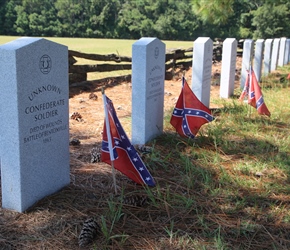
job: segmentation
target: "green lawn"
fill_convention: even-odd
[[[126,40],[112,39],[76,38],[52,38],[50,37],[46,39],[68,46],[69,50],[75,50],[83,52],[101,54],[118,53],[123,56],[131,56],[132,52],[132,44],[138,40]],[[183,41],[163,41],[166,45],[166,49],[173,48],[188,48],[193,46],[193,42]],[[3,44],[9,42],[18,38],[19,37],[7,36],[0,36],[0,44]]]
[[[74,50],[87,53],[104,54],[118,54],[121,56],[132,56],[132,46],[137,40],[106,39],[74,38],[54,38],[50,37],[46,39],[68,46],[68,50]],[[115,77],[117,76],[131,74],[131,70],[119,70],[121,71],[103,72],[96,72],[88,73],[87,78],[89,80],[93,80],[102,79],[108,77]],[[163,41],[166,45],[166,49],[178,48],[182,48],[186,49],[193,46],[193,42],[185,41]],[[0,45],[14,40],[20,37],[10,36],[0,36]],[[77,64],[95,64],[99,62],[88,60],[81,58],[77,58]]]

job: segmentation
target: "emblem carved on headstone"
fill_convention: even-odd
[[[44,74],[48,74],[51,70],[52,65],[52,61],[50,57],[49,56],[45,54],[46,55],[44,55],[40,58],[39,65],[40,71]]]
[[[155,47],[154,55],[155,59],[157,59],[159,55],[159,48],[157,47]]]

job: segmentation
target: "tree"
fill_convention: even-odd
[[[198,22],[196,16],[192,14],[190,0],[177,1],[171,0],[141,0],[137,1],[133,0],[128,0],[123,5],[119,17],[119,22],[118,29],[123,31],[120,33],[127,35],[127,38],[138,39],[143,36],[157,37],[161,39],[180,40],[190,40],[197,35],[196,31],[198,26]]]
[[[15,32],[14,24],[17,18],[17,14],[15,10],[15,7],[16,5],[21,3],[21,0],[5,0],[2,2],[1,0],[0,9],[0,26],[1,26],[0,30],[0,34],[2,34],[7,35],[5,34],[13,35],[17,35],[16,30]],[[2,25],[1,23],[2,20]]]
[[[254,39],[261,38],[266,39],[268,38],[288,36],[290,35],[290,3],[286,2],[278,5],[274,3],[268,3],[258,8],[257,10],[253,11],[253,20],[252,24],[256,29],[254,33]]]
[[[119,13],[122,7],[122,1],[118,0],[112,0],[108,2],[97,0],[95,0],[95,2],[91,4],[90,19],[87,32],[92,36],[95,37],[118,38],[120,34],[119,34],[117,30]]]
[[[233,11],[233,6],[234,0],[192,0],[193,11],[201,18],[201,20],[207,23],[214,24],[225,24],[230,16],[234,14]]]
[[[18,35],[35,36],[59,36],[59,25],[58,21],[56,17],[56,11],[54,6],[54,2],[50,0],[22,0],[24,1],[19,1],[13,6],[17,17],[14,23],[13,27]]]

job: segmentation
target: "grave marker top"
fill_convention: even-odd
[[[290,51],[290,39],[286,39],[285,53],[284,58],[284,65],[288,64],[289,63]]]
[[[280,38],[275,38],[273,42],[272,54],[271,59],[271,65],[270,70],[273,71],[277,69],[278,59],[280,43]]]
[[[0,56],[1,96],[0,100],[1,110],[1,124],[1,142],[0,146],[1,164],[2,206],[9,209],[13,209],[22,212],[42,198],[59,190],[70,182],[69,173],[69,139],[68,116],[68,47],[40,38],[21,38],[0,46]]]
[[[196,96],[205,106],[209,107],[210,101],[211,74],[212,65],[213,45],[213,41],[208,37],[200,37],[194,41],[194,46],[193,53],[192,76],[192,90]]]
[[[253,68],[257,79],[259,83],[261,79],[262,65],[263,60],[264,44],[264,39],[259,39],[256,41],[255,48],[254,60],[254,64]]]
[[[163,132],[164,92],[165,66],[165,44],[158,39],[158,38],[144,37],[135,42],[132,47],[132,144],[143,144],[152,139]]]
[[[286,47],[286,39],[287,41],[286,37],[284,37],[280,39],[280,45],[279,52],[278,61],[278,65],[282,67],[284,64],[285,53]]]
[[[271,70],[270,66],[271,68],[271,63],[272,49],[273,39],[266,39],[265,43],[264,56],[264,60],[263,75],[266,76],[270,73]]]
[[[247,75],[247,70],[249,70],[251,64],[253,52],[253,40],[250,39],[246,39],[244,42],[243,49],[242,66],[241,77],[241,79],[240,86],[242,90],[244,87]]]

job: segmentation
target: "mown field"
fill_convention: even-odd
[[[96,236],[91,243],[82,249],[124,249],[181,250],[196,249],[200,250],[265,249],[290,249],[290,111],[290,83],[287,79],[290,69],[290,64],[264,78],[261,84],[265,102],[271,113],[271,117],[259,116],[255,109],[237,100],[242,90],[236,88],[234,97],[225,100],[212,95],[211,104],[216,120],[203,126],[195,139],[186,139],[179,137],[169,123],[171,110],[165,112],[164,133],[147,144],[151,148],[151,152],[141,156],[156,182],[156,187],[149,188],[136,185],[121,174],[117,172],[117,196],[114,191],[110,165],[102,163],[91,163],[91,148],[100,146],[103,121],[103,114],[100,90],[96,88],[75,90],[74,94],[70,99],[70,112],[79,111],[82,115],[83,121],[70,120],[70,137],[80,139],[80,145],[70,145],[71,165],[71,184],[59,192],[43,199],[26,212],[21,214],[0,208],[0,249],[79,249],[78,240],[84,221],[88,218],[94,219],[99,225]],[[130,83],[122,83],[105,88],[106,93],[113,101],[121,122],[127,125],[131,122],[130,110],[131,94]],[[172,94],[166,97],[167,102],[174,106],[174,98],[178,97],[179,91],[173,91],[173,87],[180,86],[180,81],[165,82],[166,90]],[[146,198],[146,203],[137,204],[131,201],[139,197]],[[93,92],[99,96],[99,100],[92,100],[87,97]]]
[[[88,53],[107,54],[114,53],[119,54],[125,56],[132,56],[132,44],[138,40],[129,40],[107,39],[93,39],[83,38],[85,39],[79,38],[53,38],[49,37],[45,39],[47,39],[67,46],[71,50],[75,50]],[[162,41],[166,44],[166,48],[188,48],[193,46],[193,42],[183,41]],[[11,41],[20,37],[6,36],[0,36],[0,45]]]
[[[69,38],[53,38],[49,37],[45,39],[47,39],[67,46],[69,50],[74,50],[86,53],[105,54],[111,54],[113,53],[122,56],[132,56],[132,44],[138,40],[125,40],[111,39],[107,39]],[[124,75],[131,74],[131,70],[119,70],[121,71],[103,72],[94,72],[88,73],[87,78],[88,80],[92,80],[101,79],[112,76],[114,77]],[[193,42],[183,41],[163,41],[166,45],[166,49],[175,48],[188,48],[193,46]],[[74,58],[78,60],[76,64],[101,64],[106,62],[88,60],[81,58]],[[0,36],[0,45],[9,42],[20,37],[6,36]]]

